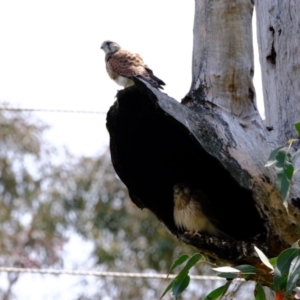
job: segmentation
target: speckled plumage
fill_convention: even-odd
[[[154,87],[162,90],[165,83],[154,75],[152,70],[145,64],[143,60],[139,54],[135,54],[121,48],[117,43],[110,41],[104,41],[101,46],[101,49],[103,49],[106,55],[105,58],[106,65],[106,69],[110,78],[120,85],[124,86],[125,88],[130,86],[134,84],[132,78],[135,77],[141,78],[143,79]]]
[[[178,183],[173,186],[174,192],[174,220],[177,227],[192,233],[204,233],[212,235],[212,236],[228,238],[229,236],[221,231],[216,227],[205,213],[201,203],[209,204],[209,201],[205,194],[199,190],[193,190],[187,185],[183,183]]]

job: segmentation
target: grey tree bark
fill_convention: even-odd
[[[300,18],[300,4],[298,0],[276,1],[269,0],[259,1],[255,1],[257,17],[257,32],[260,58],[260,62],[262,69],[262,74],[264,101],[266,118],[265,122],[267,126],[273,127],[273,134],[278,145],[283,144],[289,139],[295,137],[294,123],[300,122],[300,30],[299,26]]]

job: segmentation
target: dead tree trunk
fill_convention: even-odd
[[[299,26],[300,18],[300,6],[299,1],[288,0],[275,2],[271,0],[256,1],[257,21],[257,29],[260,57],[260,63],[262,67],[262,75],[266,120],[266,125],[273,128],[273,133],[278,144],[283,144],[289,139],[296,136],[293,124],[300,121],[300,37],[300,30]]]
[[[138,80],[135,85],[118,93],[117,100],[107,115],[107,127],[111,136],[110,144],[112,160],[115,170],[128,188],[131,199],[138,207],[150,209],[167,227],[178,238],[212,257],[235,263],[245,262],[259,265],[259,261],[253,249],[255,244],[271,257],[277,255],[297,239],[297,224],[299,220],[297,212],[289,215],[274,184],[275,175],[274,170],[265,167],[268,155],[277,145],[271,133],[267,130],[257,111],[255,100],[255,92],[252,81],[253,71],[252,35],[251,25],[253,6],[252,0],[221,1],[196,0],[194,31],[193,74],[191,89],[181,104],[161,92]],[[212,203],[222,230],[235,239],[225,240],[203,234],[199,236],[187,235],[175,226],[173,215],[173,185],[179,182],[186,182],[205,193]],[[259,281],[266,284],[271,278],[266,278]]]
[[[257,21],[257,32],[262,73],[263,90],[265,111],[266,118],[265,121],[266,126],[271,129],[271,133],[278,146],[285,144],[291,138],[296,138],[296,132],[293,124],[300,121],[300,31],[299,27],[300,19],[300,5],[299,1],[288,0],[274,3],[272,0],[256,1]],[[296,175],[291,193],[292,202],[299,207],[300,197],[300,178]]]

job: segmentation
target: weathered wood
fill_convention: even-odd
[[[227,1],[195,0],[194,37],[192,83],[189,95],[193,99],[193,102],[201,97],[221,108],[229,113],[239,117],[240,119],[250,117],[257,112],[255,101],[255,90],[253,86],[252,79],[254,72],[253,60],[252,29],[251,24],[252,20],[253,4],[250,0],[233,0]]]
[[[263,1],[255,1],[257,17],[257,31],[262,78],[265,109],[266,121],[266,125],[273,128],[273,133],[277,143],[281,145],[285,143],[291,138],[296,136],[296,132],[293,124],[300,121],[300,32],[299,28],[300,16],[300,2],[296,0],[275,1],[271,0],[265,0]]]
[[[271,133],[277,143],[273,148],[283,145],[291,138],[295,138],[297,135],[293,124],[300,121],[300,35],[299,31],[300,13],[300,2],[292,0],[282,1],[264,0],[266,1],[255,1],[257,18],[257,31],[262,78],[265,112],[266,117],[265,123],[268,128],[272,129]],[[290,207],[290,214],[299,214],[300,192],[300,176],[295,176],[291,190],[290,197],[292,201],[299,208]],[[300,146],[294,144],[291,150],[296,151]]]

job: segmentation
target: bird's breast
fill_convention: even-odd
[[[217,234],[217,230],[216,228],[206,216],[202,213],[201,209],[202,208],[197,205],[193,205],[192,201],[183,209],[177,209],[175,205],[174,210],[174,220],[177,227],[188,231],[192,231],[205,232],[211,234]]]
[[[126,77],[121,76],[117,76],[114,80],[116,81],[116,83],[126,88],[127,87],[134,85],[134,82],[130,79]]]

